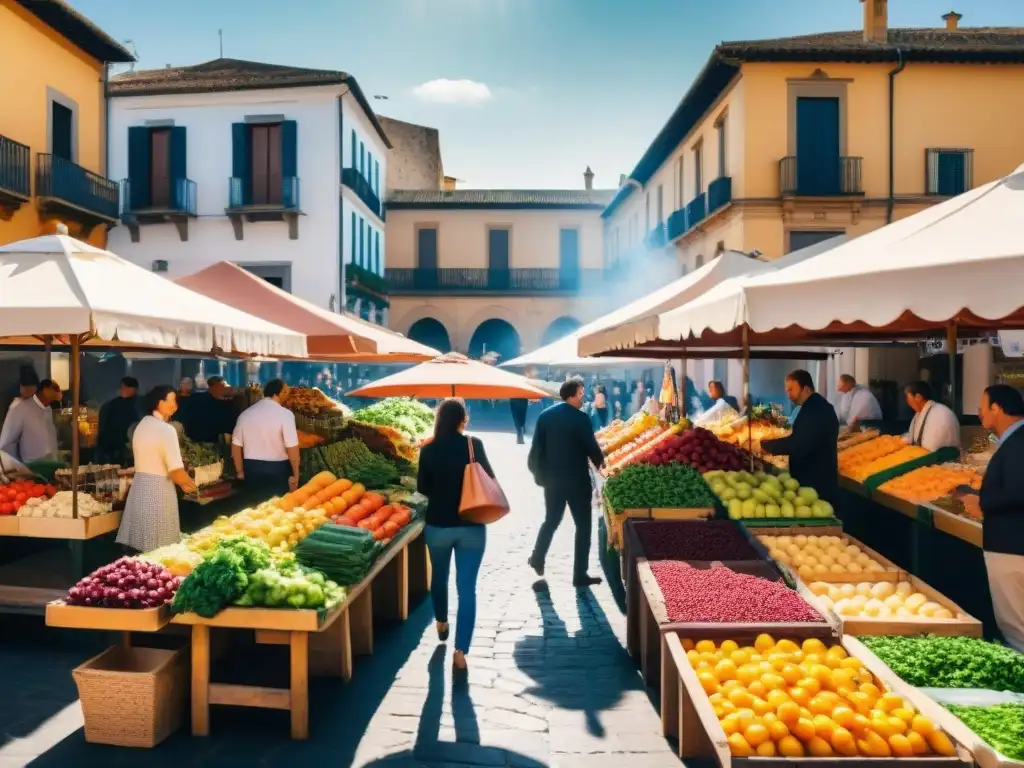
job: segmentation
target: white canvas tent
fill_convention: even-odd
[[[0,335],[8,344],[37,343],[39,337],[92,336],[93,343],[172,350],[207,352],[217,349],[230,353],[298,357],[306,357],[306,336],[245,313],[187,289],[101,249],[59,233],[0,246]]]
[[[533,365],[545,365],[571,367],[660,365],[660,361],[631,358],[609,358],[593,359],[580,349],[580,339],[639,317],[658,313],[686,302],[732,276],[745,273],[758,264],[752,257],[733,251],[726,251],[721,256],[698,269],[650,293],[583,326],[573,333],[531,352],[504,363],[504,367],[519,367]]]
[[[746,280],[735,289],[714,291],[660,317],[661,338],[712,345],[746,325],[751,345],[760,338],[785,341],[785,336],[860,337],[882,334],[908,336],[955,326],[983,332],[993,327],[1024,328],[1024,226],[1024,169],[1023,165],[1012,174],[855,239],[812,260]]]

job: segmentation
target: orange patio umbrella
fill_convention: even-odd
[[[449,397],[462,397],[468,399],[501,399],[522,398],[534,400],[551,396],[546,392],[531,384],[527,379],[502,369],[496,368],[455,353],[448,353],[414,367],[383,378],[350,392],[350,396],[371,397],[386,397],[401,396],[434,399]]]
[[[340,314],[319,307],[287,292],[231,262],[223,261],[175,281],[180,285],[223,303],[307,336],[308,357],[316,360],[355,363],[406,363],[430,360],[440,352],[394,332],[347,314]]]

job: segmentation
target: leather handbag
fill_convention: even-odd
[[[496,522],[509,513],[510,506],[504,493],[500,486],[474,458],[473,439],[467,436],[470,462],[465,466],[459,509],[459,514],[462,519],[468,522],[487,525]]]

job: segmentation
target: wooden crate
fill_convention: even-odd
[[[112,608],[68,605],[65,601],[55,601],[47,604],[45,611],[46,625],[53,627],[130,632],[158,632],[170,622],[170,606],[166,604],[158,608],[146,609],[116,609]]]
[[[808,526],[787,526],[775,527],[759,526],[755,523],[745,525],[746,530],[755,536],[764,535],[774,536],[789,535],[843,536],[843,531],[841,525],[830,525],[818,527]]]
[[[877,503],[891,510],[896,511],[913,520],[917,520],[918,516],[918,504],[901,498],[880,490],[876,490],[871,493],[871,499]]]
[[[122,512],[116,511],[87,518],[48,518],[20,517],[18,535],[22,537],[37,538],[82,540],[92,539],[118,529]]]
[[[19,536],[19,524],[20,518],[15,515],[2,515],[0,518],[0,536]]]
[[[960,539],[981,549],[983,538],[983,524],[939,508],[931,506],[933,525],[935,529]]]
[[[607,530],[608,545],[622,551],[624,544],[624,538],[623,527],[626,521],[631,519],[642,520],[687,520],[708,519],[714,516],[714,508],[649,508],[627,509],[618,514],[612,510],[606,499],[602,499]]]
[[[865,768],[870,765],[897,763],[916,768],[954,768],[973,762],[969,751],[954,731],[944,728],[957,744],[959,757],[870,758],[846,757],[824,758],[733,758],[725,734],[711,704],[686,656],[679,633],[668,633],[663,636],[661,673],[662,691],[662,723],[664,735],[677,738],[679,755],[683,759],[712,759],[722,768],[764,767],[795,768],[806,766]],[[932,717],[927,704],[937,706],[918,691],[899,680],[893,673],[854,638],[843,637],[841,642],[850,654],[861,659],[875,678],[875,683],[881,688],[895,691],[927,716]],[[732,637],[742,645],[752,642],[755,636],[749,632]],[[868,655],[877,663],[869,663]],[[942,724],[937,716],[933,721]]]
[[[882,565],[886,570],[879,572],[852,572],[815,574],[810,580],[832,583],[842,583],[879,582],[883,581],[896,582],[908,579],[909,574],[894,563],[860,541],[846,534],[826,533],[810,533],[803,531],[796,534],[768,533],[759,530],[758,535],[838,535],[842,540],[843,546],[854,545],[858,547],[873,560]],[[798,577],[797,570],[779,563],[780,568],[787,568],[794,577]]]
[[[661,635],[674,631],[681,636],[699,639],[728,639],[738,635],[768,633],[775,637],[835,639],[840,635],[838,624],[822,607],[803,585],[798,583],[797,593],[823,616],[821,622],[708,623],[702,622],[673,622],[669,620],[663,594],[646,558],[639,557],[636,564],[637,580],[641,597],[635,617],[639,661],[643,679],[650,685],[657,685],[661,658]],[[782,581],[782,577],[770,563],[757,561],[740,562],[687,563],[694,567],[707,567],[723,565],[741,573]]]
[[[949,636],[965,636],[981,638],[983,633],[983,627],[980,621],[967,613],[951,600],[917,577],[906,573],[906,580],[912,584],[915,592],[921,592],[931,601],[941,605],[962,618],[945,619],[936,618],[905,620],[898,617],[847,617],[839,616],[844,634],[855,636],[891,635],[912,636],[926,634]]]

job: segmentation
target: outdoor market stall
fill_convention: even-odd
[[[80,381],[80,357],[83,347],[177,351],[217,351],[238,355],[266,355],[302,358],[306,353],[305,337],[194,293],[105,251],[59,233],[0,246],[0,292],[6,297],[0,311],[0,336],[5,344],[71,348],[70,368],[73,426],[79,423]],[[106,496],[101,503],[80,493],[79,456],[82,430],[72,427],[69,487],[65,494],[39,505],[23,504],[16,516],[4,516],[0,534],[10,537],[68,540],[76,579],[83,567],[83,543],[116,530],[121,517]],[[5,610],[36,611],[63,591],[57,581],[67,582],[46,564],[28,559],[0,567],[0,583],[7,585],[25,580],[32,585],[0,587],[0,604]]]

